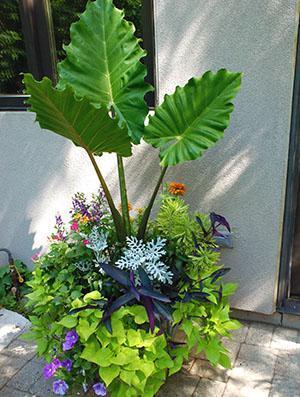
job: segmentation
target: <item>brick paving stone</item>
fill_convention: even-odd
[[[19,339],[17,339],[12,342],[4,349],[1,352],[1,354],[18,358],[22,358],[23,357],[27,359],[28,361],[32,359],[35,356],[36,352],[36,345],[23,341]]]
[[[193,394],[199,381],[198,377],[189,376],[179,373],[172,376],[168,379],[166,383],[161,389],[157,395],[157,397],[191,397]]]
[[[8,356],[0,354],[0,390],[21,368],[25,365],[27,361],[27,357],[18,357]]]
[[[35,397],[34,395],[29,393],[17,390],[12,388],[6,387],[4,387],[4,388],[0,390],[0,397]]]
[[[259,381],[250,381],[247,379],[242,380],[240,379],[237,380],[232,378],[228,381],[223,397],[269,397],[271,387],[271,383]],[[287,397],[285,396],[279,396],[282,397]]]
[[[228,350],[228,354],[230,358],[232,365],[235,363],[238,353],[240,349],[241,344],[236,342],[235,340],[231,340],[227,338],[224,338],[222,342],[223,342],[224,347]]]
[[[30,326],[30,322],[25,318],[21,315],[12,311],[4,309],[0,309],[0,351],[6,347],[9,343],[21,334],[24,330]]]
[[[299,397],[300,395],[300,388],[299,383],[295,383],[288,378],[282,379],[281,377],[279,378],[275,377],[272,383],[271,389],[270,392],[269,397]]]
[[[241,348],[234,367],[231,372],[231,377],[237,380],[241,380],[265,382],[271,382],[274,373],[274,369],[276,360],[276,356],[271,350],[271,349],[260,346],[242,344]]]
[[[18,389],[23,391],[28,392],[30,388],[41,376],[43,371],[43,367],[37,362],[33,360],[32,360],[25,365],[7,384],[8,387],[10,387]]]
[[[190,370],[190,374],[194,376],[199,376],[199,377],[222,382],[226,382],[229,378],[230,370],[228,370],[220,366],[215,367],[211,366],[209,362],[205,360],[200,359],[196,359],[198,360],[195,360],[194,364]]]
[[[222,396],[226,386],[226,383],[221,382],[217,381],[213,381],[208,379],[200,379],[200,380],[193,395],[193,397],[218,397]]]
[[[250,325],[248,333],[246,337],[245,342],[247,344],[260,345],[268,347],[270,346],[274,329],[274,326],[271,325],[254,323]]]
[[[285,377],[297,377],[297,379],[300,383],[300,352],[294,353],[289,352],[291,351],[285,352],[281,351],[278,356],[276,361],[275,368],[275,375]]]
[[[249,324],[245,322],[241,322],[242,327],[240,329],[232,331],[231,333],[232,337],[232,340],[236,342],[237,343],[241,343],[245,342],[249,329]]]
[[[37,397],[52,397],[56,396],[52,391],[52,385],[53,381],[45,380],[43,376],[42,376],[30,387],[29,392],[33,394]]]
[[[300,350],[300,346],[299,333],[297,330],[293,329],[277,327],[276,328],[274,332],[271,344],[271,348],[274,349],[288,351],[288,350],[293,351]]]

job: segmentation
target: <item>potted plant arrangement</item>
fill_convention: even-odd
[[[112,0],[97,0],[88,3],[85,11],[71,27],[71,43],[65,47],[66,57],[58,66],[59,81],[55,88],[47,77],[38,82],[29,74],[23,75],[29,104],[41,127],[63,136],[86,151],[101,183],[100,192],[89,200],[80,192],[73,197],[70,223],[65,223],[57,215],[55,231],[50,238],[48,253],[35,258],[35,271],[29,284],[31,291],[27,296],[31,314],[32,329],[27,337],[37,343],[38,353],[47,360],[43,376],[53,379],[53,393],[64,395],[79,387],[96,395],[117,397],[154,396],[168,377],[180,370],[192,351],[203,352],[212,365],[231,366],[221,338],[230,336],[230,331],[239,327],[239,322],[230,318],[229,296],[234,293],[236,285],[222,282],[222,277],[229,269],[219,265],[219,249],[216,238],[222,236],[224,230],[230,231],[230,226],[223,216],[213,213],[207,216],[197,212],[192,215],[183,199],[185,185],[173,182],[163,185],[163,179],[169,167],[198,158],[221,138],[229,124],[230,115],[233,110],[232,102],[241,85],[241,74],[222,69],[215,73],[209,71],[199,78],[191,78],[184,87],[177,87],[173,95],[166,95],[161,105],[157,106],[146,127],[144,122],[149,112],[143,97],[153,88],[145,82],[146,68],[140,61],[146,55],[134,33],[134,26],[125,20],[123,12],[114,7]],[[123,158],[131,156],[132,145],[138,145],[142,139],[159,150],[161,174],[145,208],[135,208],[128,202]],[[120,210],[116,205],[96,160],[103,152],[116,153],[121,199]],[[149,218],[155,200],[159,201],[156,217]],[[179,330],[186,337],[179,342],[176,336]]]

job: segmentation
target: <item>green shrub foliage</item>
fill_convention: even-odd
[[[109,248],[105,253],[111,262],[121,257],[124,251],[115,242],[115,234],[112,219],[106,208],[103,194],[94,197],[91,203],[80,193],[74,197],[70,224],[65,224],[58,215],[48,252],[35,260],[35,268],[32,279],[26,283],[32,290],[27,296],[32,328],[25,338],[36,341],[39,355],[44,357],[50,364],[56,359],[62,361],[71,360],[73,364],[70,373],[63,367],[57,368],[55,375],[75,389],[91,385],[98,380],[104,383],[110,396],[154,396],[168,376],[179,371],[192,352],[203,352],[212,365],[220,365],[230,368],[228,352],[222,343],[222,337],[230,337],[230,330],[239,328],[239,322],[230,318],[229,296],[235,291],[236,285],[222,282],[223,267],[219,264],[219,252],[211,232],[206,237],[180,197],[165,193],[161,195],[159,215],[152,221],[148,231],[148,242],[160,235],[166,239],[166,248],[162,259],[173,275],[173,285],[155,283],[155,291],[170,297],[170,303],[159,303],[171,316],[170,321],[156,319],[154,331],[150,329],[147,307],[137,300],[121,306],[111,313],[109,328],[103,319],[113,297],[122,297],[122,285],[102,271],[98,264],[99,252],[89,248],[98,241],[92,241],[95,231],[105,230]],[[79,339],[72,349],[64,351],[63,346],[66,335],[69,331],[76,332]],[[143,209],[131,208],[131,222],[133,231],[137,229]],[[187,226],[190,233],[185,237],[178,225]],[[197,213],[203,220],[203,224],[210,228],[208,218]],[[171,223],[179,227],[169,227]],[[193,235],[198,236],[193,242]]]

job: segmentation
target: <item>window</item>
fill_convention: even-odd
[[[0,110],[24,110],[25,106],[23,102],[26,97],[23,93],[22,79],[21,72],[28,71],[32,73],[36,79],[40,79],[44,76],[49,76],[55,83],[56,77],[56,62],[64,58],[63,44],[68,44],[70,40],[69,33],[69,27],[72,22],[76,21],[85,8],[87,0],[0,0]],[[136,35],[144,38],[144,45],[148,53],[146,61],[149,72],[148,81],[154,85],[153,73],[154,69],[153,61],[154,57],[152,0],[114,0],[114,4],[119,8],[124,8],[126,18],[134,23],[136,27]],[[150,106],[154,106],[154,94],[150,93],[146,99]]]
[[[21,81],[22,79],[20,72],[28,70],[27,62],[25,52],[24,38],[23,36],[18,4],[17,0],[3,0],[0,4],[0,13],[1,17],[0,22],[0,92],[4,94],[21,94],[23,89]]]
[[[288,162],[285,209],[285,213],[283,227],[283,234],[281,256],[280,274],[278,296],[278,311],[285,313],[300,313],[300,164],[299,160],[300,152],[300,25],[298,28],[298,35],[297,52],[295,74],[292,112],[291,123],[290,144]]]

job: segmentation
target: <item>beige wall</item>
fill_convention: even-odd
[[[67,218],[72,196],[75,192],[80,191],[90,194],[97,191],[99,185],[96,175],[84,151],[56,134],[41,130],[38,124],[34,122],[35,114],[28,112],[0,112],[0,243],[0,247],[5,247],[11,250],[15,257],[23,260],[28,264],[33,253],[46,249],[47,243],[47,237],[51,232],[54,225],[55,215],[59,210]],[[128,178],[130,200],[134,205],[139,206],[145,203],[155,182],[155,176],[159,170],[158,166],[157,155],[153,149],[145,149],[145,145],[134,150],[135,154],[134,160],[131,158],[125,162]],[[114,155],[104,155],[99,161],[103,173],[106,177],[117,202],[119,202],[118,195],[118,187],[116,183],[116,159]],[[5,254],[0,254],[0,264],[6,261]]]
[[[233,269],[227,278],[239,283],[239,289],[233,301],[235,307],[242,309],[268,313],[274,312],[277,287],[289,138],[296,41],[298,21],[296,0],[155,0],[157,75],[160,101],[164,94],[173,92],[176,85],[183,85],[192,75],[200,75],[207,70],[217,70],[222,67],[245,73],[242,89],[235,102],[236,109],[233,115],[231,125],[222,141],[199,161],[179,167],[175,172],[177,179],[182,175],[190,190],[189,199],[193,208],[200,208],[205,211],[214,210],[227,216],[233,226],[235,250],[224,252],[223,261]]]

